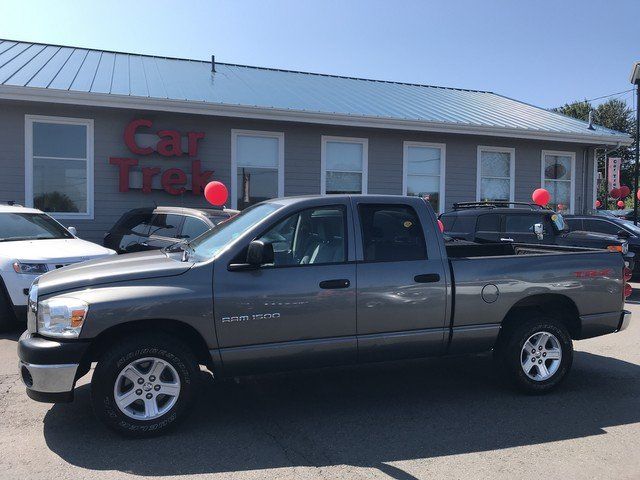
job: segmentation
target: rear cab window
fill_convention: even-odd
[[[193,239],[199,236],[208,231],[210,227],[207,223],[202,220],[195,217],[185,216],[183,224],[180,237],[188,240]]]
[[[375,204],[359,204],[358,209],[360,221],[363,246],[363,256],[365,262],[387,262],[421,260],[427,259],[426,243],[422,226],[415,211],[411,206],[398,204],[389,205]]]
[[[183,220],[183,216],[174,214],[167,214],[161,213],[154,215],[149,232],[150,237],[151,236],[170,238],[177,238],[180,226]]]

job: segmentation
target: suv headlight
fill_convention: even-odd
[[[45,336],[63,338],[78,338],[88,311],[89,306],[86,302],[74,298],[61,296],[52,298],[38,302],[37,313],[37,332]]]
[[[43,263],[29,263],[13,262],[13,268],[15,272],[21,274],[25,274],[40,275],[46,273],[48,269],[47,265]]]

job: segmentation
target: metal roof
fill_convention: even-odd
[[[0,98],[140,108],[209,114],[378,127],[576,141],[587,143],[632,143],[629,135],[597,126],[591,131],[587,123],[490,92],[373,80],[218,63],[212,73],[211,62],[205,61],[162,57],[6,40],[0,40]]]

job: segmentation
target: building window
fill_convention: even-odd
[[[404,142],[403,149],[403,195],[416,196],[429,200],[435,212],[444,212],[445,170],[445,145],[414,142]]]
[[[511,148],[479,146],[477,152],[477,184],[476,201],[514,201],[515,159],[515,149]]]
[[[551,208],[570,213],[574,213],[574,194],[575,190],[574,185],[575,153],[571,152],[543,151],[542,156],[541,186],[549,191],[551,197],[550,204]]]
[[[93,218],[93,120],[56,117],[47,117],[26,115],[25,120],[25,202],[27,206],[34,207],[53,214],[56,218]]]
[[[322,136],[321,149],[321,194],[354,194],[367,193],[367,174],[368,140],[359,138],[335,137]]]
[[[283,196],[284,192],[284,133],[236,130],[232,130],[232,173],[231,178],[232,204],[233,208],[243,209],[256,203],[269,199]]]

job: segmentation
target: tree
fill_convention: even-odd
[[[627,133],[634,137],[634,144],[628,147],[624,146],[618,150],[608,154],[608,156],[617,156],[622,159],[621,176],[621,184],[626,185],[632,188],[634,184],[633,179],[635,156],[635,133],[636,129],[635,124],[634,113],[625,102],[615,98],[607,101],[599,105],[594,109],[591,103],[587,101],[578,101],[566,104],[553,110],[568,116],[582,120],[588,121],[589,112],[593,110],[593,123],[606,128]],[[598,197],[601,198],[606,194],[606,182],[602,182],[601,188],[598,193]]]

